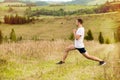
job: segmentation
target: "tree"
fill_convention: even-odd
[[[92,33],[92,31],[90,30],[88,30],[87,35],[86,37],[85,35],[85,39],[88,40],[94,40]]]
[[[17,40],[16,35],[14,30],[13,28],[10,34],[10,39],[12,42],[16,42]]]
[[[104,43],[104,39],[101,31],[99,34],[98,41],[99,39],[99,43],[103,44]]]
[[[16,16],[11,15],[9,16],[5,15],[4,18],[4,23],[7,24],[23,24],[33,22],[31,21],[36,20],[34,18],[30,19],[31,18],[27,18],[24,16],[20,16],[16,14]]]
[[[110,44],[110,42],[109,38],[107,38],[105,43],[108,44]]]
[[[0,43],[1,45],[3,41],[3,37],[1,29],[0,31]]]

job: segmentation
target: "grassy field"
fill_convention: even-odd
[[[0,24],[0,29],[2,32],[4,37],[5,36],[9,36],[11,29],[14,29],[16,33],[17,37],[22,36],[23,40],[19,42],[15,43],[4,43],[0,45],[0,80],[119,80],[120,77],[119,72],[120,74],[119,45],[120,43],[114,43],[114,33],[116,33],[116,30],[119,26],[120,18],[119,20],[120,15],[119,12],[113,12],[115,13],[110,12],[112,13],[99,14],[83,15],[77,15],[60,17],[46,16],[40,16],[39,19],[34,22],[28,24],[20,25],[16,25]],[[65,64],[61,65],[56,65],[55,63],[59,61],[61,58],[63,54],[64,48],[70,44],[74,43],[67,38],[69,38],[72,31],[72,29],[77,28],[75,24],[75,20],[79,18],[82,18],[84,21],[84,26],[86,30],[86,34],[89,29],[93,30],[92,31],[93,35],[95,39],[94,41],[85,41],[85,45],[87,50],[90,54],[101,58],[105,60],[108,63],[104,66],[98,66],[98,63],[85,59],[78,51],[74,51],[70,52]],[[5,9],[9,7],[6,7],[0,6],[1,13],[0,14],[0,19],[3,20],[3,16],[6,14],[14,14],[18,13],[20,15],[24,15],[24,10],[27,8],[19,7],[21,8],[14,7],[15,11],[16,12],[12,12],[8,13],[7,9]],[[99,32],[102,32],[105,39],[109,38],[112,44],[99,44],[98,42],[98,38]],[[65,6],[66,11],[67,10],[77,9],[79,8],[78,4],[75,8],[74,6],[76,5],[74,5]],[[44,6],[43,8],[49,9],[54,9],[55,7]],[[64,8],[64,6],[59,8],[59,6],[55,9]],[[79,7],[83,8],[90,7],[88,6],[85,7],[81,6]],[[31,9],[39,8],[43,7],[35,7]],[[35,41],[31,39],[38,39],[38,41]]]
[[[55,5],[51,6],[53,5],[50,5],[46,6],[38,6],[32,7],[32,10],[41,9],[55,10],[58,10],[62,8],[63,9],[67,11],[71,11],[75,10],[88,8],[88,9],[97,7],[98,6],[87,5],[89,6],[85,5],[87,6],[81,5]],[[11,5],[26,5],[23,3],[0,3],[1,4],[0,7],[4,9],[2,10],[6,9],[5,10],[9,7],[6,6]],[[23,10],[26,8],[28,7],[24,7]],[[15,8],[14,6],[13,8]],[[17,8],[19,8],[18,6]]]
[[[117,52],[116,44],[105,45],[107,44],[102,45],[94,41],[90,42],[85,42],[86,47],[88,51],[91,55],[94,55],[103,59],[106,60],[107,64],[108,65],[102,66],[98,66],[98,63],[90,61],[84,58],[78,51],[74,51],[69,53],[69,56],[66,61],[66,64],[62,65],[56,65],[55,63],[59,61],[60,60],[62,55],[63,55],[63,51],[64,49],[67,45],[73,43],[70,41],[58,40],[56,41],[35,41],[37,42],[32,41],[28,41],[17,43],[4,44],[0,45],[0,51],[1,49],[0,56],[0,64],[1,62],[0,69],[0,76],[1,80],[44,80],[88,80],[86,79],[93,80],[116,80],[114,75],[115,63],[117,63],[118,60],[117,59],[115,56]],[[117,71],[119,70],[117,67]],[[116,75],[117,75],[120,77],[117,73]],[[114,62],[113,60],[114,58]]]
[[[1,10],[0,15],[0,20],[4,21],[3,20],[4,15],[16,15],[16,14],[24,16],[25,14],[24,13],[27,8],[30,8],[28,7],[10,7],[14,10],[10,12],[9,13],[9,9],[8,5],[13,5],[20,4],[22,3],[0,3],[0,12]],[[58,10],[62,8],[63,9],[66,11],[72,11],[82,9],[87,9],[85,8],[89,9],[98,7],[96,6],[89,6],[75,5],[65,5],[57,6],[53,6],[47,5],[49,6],[37,6],[31,7],[31,10],[37,10],[41,9],[54,10]],[[43,16],[41,17],[45,17],[47,16]],[[21,4],[24,5],[26,4]]]
[[[72,31],[72,29],[77,28],[75,24],[75,20],[78,18],[82,18],[84,21],[84,26],[86,30],[86,34],[88,30],[91,29],[94,37],[96,41],[97,39],[98,41],[98,37],[100,30],[103,34],[105,39],[109,38],[111,42],[114,42],[114,33],[116,32],[116,28],[119,26],[117,21],[119,20],[118,16],[120,16],[119,13],[109,13],[107,14],[100,14],[84,15],[82,16],[78,15],[62,17],[48,17],[44,18],[40,17],[41,18],[37,21],[33,23],[22,25],[11,25],[1,24],[0,28],[2,31],[4,36],[9,36],[9,34],[12,28],[14,28],[17,35],[18,36],[22,36],[24,40],[25,39],[31,39],[35,37],[38,39],[50,39],[48,40],[55,39],[68,39]],[[58,34],[61,33],[63,34]],[[115,15],[117,16],[114,16]]]
[[[35,7],[31,8],[34,10],[39,9],[43,9],[54,10],[58,10],[62,8],[63,9],[66,11],[72,11],[81,9],[85,9],[88,8],[86,9],[96,8],[98,6],[89,6],[75,5],[62,5],[60,6],[45,6]]]

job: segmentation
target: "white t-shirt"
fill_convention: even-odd
[[[84,27],[81,27],[77,29],[76,34],[76,35],[80,35],[81,36],[77,41],[75,38],[75,48],[84,48],[84,42],[83,44],[84,36],[84,30],[85,32]]]

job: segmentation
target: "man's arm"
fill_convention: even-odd
[[[76,33],[76,29],[73,30],[74,37],[77,41],[81,36],[82,35],[77,35]]]

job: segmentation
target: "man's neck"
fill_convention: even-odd
[[[81,28],[82,27],[81,23],[79,26],[78,24],[78,28]]]

